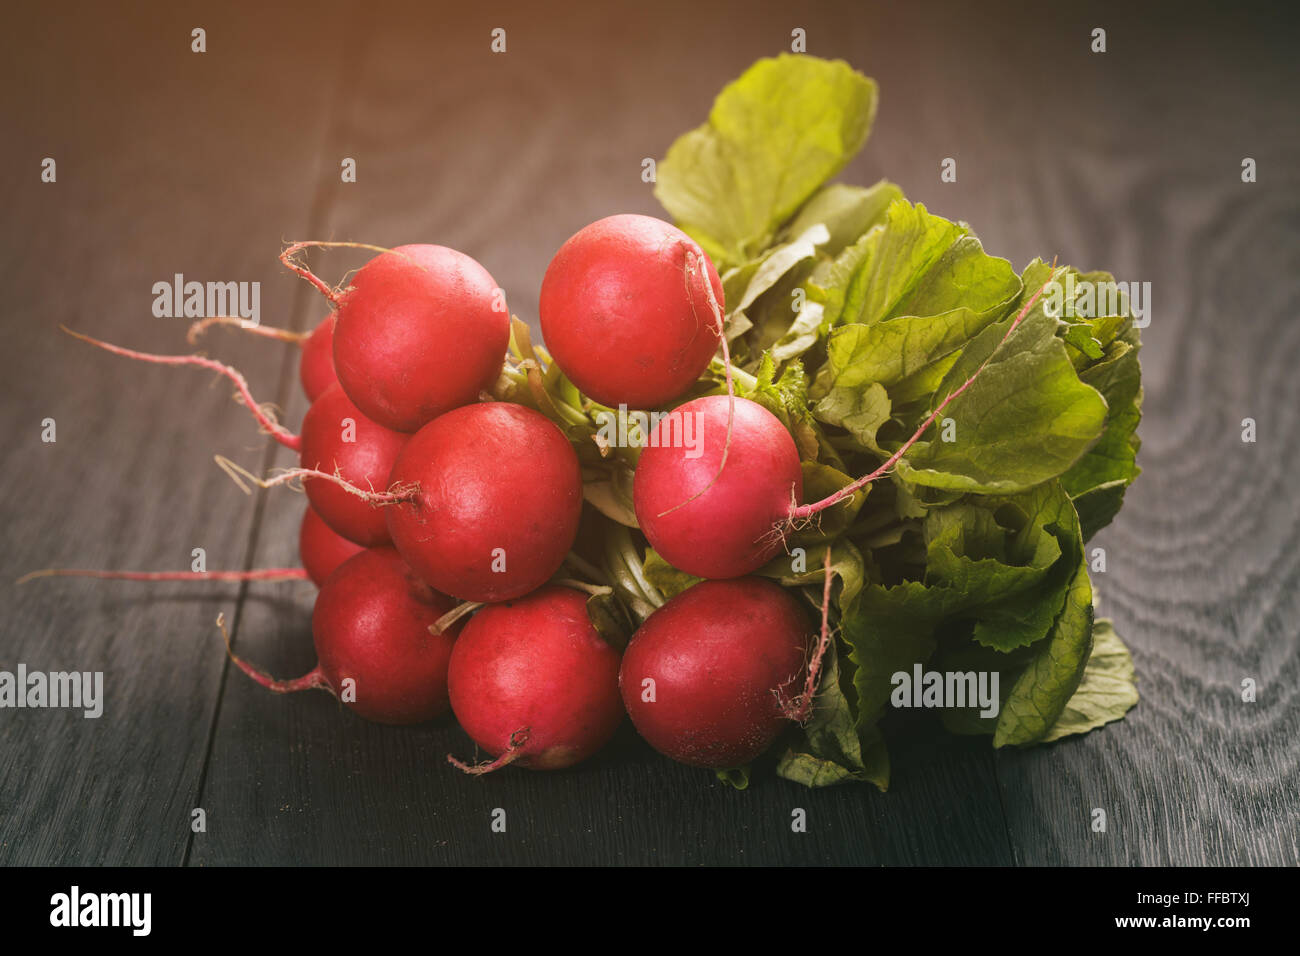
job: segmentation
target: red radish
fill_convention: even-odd
[[[331,573],[346,560],[365,549],[357,544],[334,532],[309,505],[304,513],[299,532],[299,549],[300,559],[307,574],[318,587],[322,586]]]
[[[723,288],[712,262],[689,236],[663,220],[640,215],[617,215],[596,221],[575,234],[561,247],[547,269],[541,289],[539,311],[544,342],[561,369],[580,390],[604,405],[646,408],[662,405],[685,392],[703,373],[719,345],[720,335],[703,281],[693,266],[703,261],[716,303],[724,300]]]
[[[576,538],[582,503],[582,481],[577,455],[561,431],[544,416],[523,406],[498,401],[464,406],[440,416],[412,436],[401,451],[389,477],[390,487],[417,489],[412,500],[399,502],[383,509],[394,544],[414,570],[435,588],[465,601],[492,602],[516,598],[542,585],[557,571]]]
[[[333,354],[338,377],[348,395],[369,418],[393,430],[413,432],[442,413],[471,402],[495,383],[502,369],[509,340],[509,318],[500,288],[482,265],[460,252],[437,245],[404,245],[375,257],[353,276],[347,289],[337,296]]]
[[[624,713],[618,690],[619,655],[595,630],[587,614],[587,595],[567,587],[547,586],[521,599],[483,608],[468,622],[452,650],[448,679],[452,710],[462,727],[477,744],[498,759],[472,768],[450,757],[449,761],[468,772],[483,773],[514,762],[532,769],[549,770],[571,766],[591,756],[609,741],[621,722]]]
[[[338,382],[333,362],[333,338],[335,318],[332,314],[319,323],[316,327],[301,343],[302,352],[299,367],[300,379],[309,402],[314,402],[331,386]]]
[[[326,580],[317,597],[312,617],[312,628],[319,664],[302,678],[280,681],[267,676],[232,654],[232,659],[248,675],[270,690],[285,693],[314,688],[330,690],[362,718],[385,724],[413,724],[430,720],[448,711],[447,670],[458,624],[439,634],[430,629],[455,603],[419,580],[391,546],[366,549],[345,562]]]
[[[250,326],[241,318],[225,316],[205,318],[192,324],[187,334],[187,340],[194,345],[209,326],[216,325],[236,326],[251,333],[299,345],[301,352],[299,367],[300,379],[309,402],[313,402],[331,385],[337,382],[333,364],[332,347],[334,317],[331,313],[311,333],[296,332],[262,325]]]
[[[799,684],[808,648],[809,622],[799,602],[788,591],[765,579],[748,577],[731,580],[702,582],[679,594],[650,616],[631,639],[624,655],[619,678],[623,701],[636,728],[652,747],[674,760],[693,765],[722,769],[743,766],[767,750],[787,721],[778,698]]]
[[[303,419],[300,458],[304,468],[339,474],[345,481],[360,489],[385,489],[398,454],[411,436],[389,429],[370,420],[352,402],[338,384],[327,389],[310,407]],[[334,531],[351,541],[368,547],[390,541],[384,510],[334,483],[309,479],[303,484],[312,507]]]
[[[638,523],[655,550],[674,567],[703,578],[729,578],[749,574],[779,552],[782,540],[771,532],[802,496],[802,475],[798,451],[788,431],[777,418],[757,403],[736,397],[731,438],[727,445],[728,396],[705,396],[682,405],[659,424],[648,447],[643,449],[635,471],[633,497]],[[695,441],[684,441],[682,435],[694,436]]]

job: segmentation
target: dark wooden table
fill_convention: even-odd
[[[639,4],[529,5],[454,13],[428,5],[53,4],[11,15],[0,44],[5,73],[0,183],[4,221],[0,527],[0,669],[104,671],[107,705],[98,721],[68,711],[0,710],[0,864],[460,863],[1296,864],[1300,776],[1300,498],[1290,480],[1300,473],[1300,144],[1293,25],[1264,6],[985,4]],[[898,727],[892,792],[850,786],[814,792],[771,778],[741,794],[653,754],[628,731],[607,754],[571,772],[463,778],[443,758],[473,749],[451,722],[402,730],[365,724],[324,694],[273,697],[230,669],[212,620],[224,611],[240,652],[282,676],[311,667],[308,584],[149,585],[50,580],[15,587],[16,576],[44,565],[184,569],[199,546],[213,569],[294,564],[301,497],[284,489],[246,497],[212,463],[220,452],[255,470],[288,464],[210,374],[129,364],[59,334],[59,323],[134,347],[183,353],[185,321],[152,317],[153,283],[173,277],[261,281],[263,321],[303,329],[326,313],[319,298],[275,262],[284,238],[443,242],[480,259],[507,291],[513,311],[535,321],[539,281],[554,249],[582,224],[616,211],[659,212],[639,165],[704,118],[714,92],[756,58],[788,48],[792,28],[806,29],[809,53],[843,57],[882,83],[881,113],[869,144],[843,177],[864,184],[887,175],[937,212],[972,222],[989,250],[1022,265],[1035,254],[1153,284],[1154,308],[1145,339],[1144,472],[1118,521],[1097,539],[1109,554],[1099,602],[1133,649],[1143,701],[1127,719],[1085,737],[1016,753],[940,734],[925,720]],[[304,411],[292,348],[217,331],[206,347],[239,366],[292,425]],[[364,259],[336,251],[318,260],[334,278]],[[942,158],[958,159],[958,182],[939,182]],[[491,53],[489,32],[507,28],[507,53]],[[191,53],[191,28],[207,29],[207,53]],[[57,183],[40,182],[42,158],[57,159]],[[356,158],[358,182],[340,182],[342,158]],[[489,831],[493,808],[507,810],[507,833]],[[1096,26],[1107,29],[1107,53],[1089,52]],[[791,833],[792,809],[807,810],[808,832]],[[1258,182],[1242,183],[1242,158],[1257,160]],[[56,419],[57,442],[41,442],[42,419]],[[1258,422],[1258,442],[1240,440],[1245,417]],[[193,808],[206,810],[207,832],[191,832]],[[1106,810],[1106,833],[1090,829],[1093,808]],[[1245,678],[1258,683],[1257,702],[1240,700]]]

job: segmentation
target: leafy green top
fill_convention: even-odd
[[[803,457],[807,500],[833,493],[887,461],[976,369],[981,372],[883,478],[825,513],[789,541],[791,551],[760,571],[821,605],[821,554],[831,548],[832,618],[839,636],[826,661],[812,716],[778,756],[778,773],[814,787],[856,779],[887,787],[890,764],[882,728],[897,673],[923,669],[998,674],[999,706],[992,717],[973,707],[944,709],[941,719],[952,732],[990,734],[996,747],[1055,740],[1118,719],[1137,701],[1132,661],[1109,622],[1095,620],[1084,543],[1114,517],[1135,477],[1142,395],[1138,332],[1122,301],[1117,314],[1063,320],[1040,299],[1011,331],[1013,319],[1048,281],[1109,282],[1111,277],[1033,261],[1018,275],[1007,261],[987,254],[969,226],[934,215],[887,181],[868,187],[828,183],[864,144],[876,112],[876,84],[841,62],[787,55],[759,61],[720,93],[705,124],[677,139],[658,168],[657,198],[715,260],[723,280],[737,392],[766,406],[789,428]],[[602,447],[594,415],[598,412],[517,328],[514,366],[500,385],[504,396],[534,405],[565,427],[587,466],[587,499],[608,518],[602,561],[630,626],[694,581],[639,544],[628,492],[636,452]],[[686,399],[723,389],[718,361]],[[749,775],[740,768],[719,776],[742,787]]]

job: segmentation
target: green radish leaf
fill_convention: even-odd
[[[832,267],[812,279],[812,294],[824,303],[825,325],[842,324],[829,334],[826,362],[819,373],[811,393],[820,399],[815,414],[824,422],[845,427],[863,448],[883,454],[877,436],[898,403],[912,402],[935,389],[964,345],[1008,311],[1021,291],[1021,282],[1005,260],[989,256],[963,226],[930,214],[924,207],[899,200],[890,204],[886,221],[843,252]]]
[[[992,735],[995,731],[999,717],[1017,677],[1034,654],[1034,647],[1024,647],[1005,653],[964,640],[954,640],[946,643],[936,654],[931,666],[942,672],[981,675],[997,674],[999,695],[998,714],[985,717],[978,701],[964,707],[945,707],[938,713],[945,728],[952,733],[962,735]]]
[[[790,327],[772,347],[769,352],[777,363],[784,363],[803,354],[818,341],[823,320],[824,310],[822,305],[806,298]]]
[[[812,416],[808,410],[807,383],[802,363],[792,363],[776,378],[777,363],[769,351],[762,356],[752,383],[738,382],[736,393],[761,405],[777,417],[791,433],[802,460],[816,459],[819,449],[819,435]]]
[[[715,775],[719,781],[734,789],[741,791],[747,789],[750,781],[750,767],[745,767],[715,770]]]
[[[749,266],[729,274],[738,278],[743,275],[748,276],[738,300],[732,305],[730,296],[728,302],[733,313],[742,313],[800,263],[811,259],[816,255],[818,246],[828,242],[830,235],[825,225],[819,223],[811,226],[803,233],[787,243],[771,248]]]
[[[892,317],[942,312],[990,294],[979,284],[991,281],[996,288],[998,279],[984,274],[989,265],[977,240],[958,245],[958,240],[969,237],[969,227],[929,214],[924,205],[898,200],[890,205],[882,228],[871,230],[859,242],[861,259],[852,272],[845,290],[844,304],[838,320],[842,323],[856,322],[869,325]]]
[[[1084,542],[1089,541],[1095,533],[1109,524],[1121,509],[1129,480],[1115,480],[1089,489],[1072,499],[1080,519]]]
[[[647,548],[642,570],[647,580],[668,600],[703,580],[673,567],[652,548]]]
[[[1073,734],[1081,734],[1123,717],[1138,701],[1135,672],[1131,656],[1109,620],[1101,619],[1094,622],[1092,651],[1077,689],[1067,702],[1059,717],[1039,740],[1046,743]]]
[[[1121,506],[1126,488],[1142,472],[1136,461],[1141,442],[1136,432],[1141,420],[1142,389],[1136,329],[1130,329],[1124,337],[1111,343],[1101,360],[1080,372],[1081,380],[1099,391],[1109,404],[1105,428],[1098,442],[1062,476],[1062,483],[1075,500],[1083,526],[1086,541],[1113,518]]]
[[[828,230],[829,238],[821,247],[820,252],[825,255],[836,256],[874,226],[883,222],[888,208],[893,201],[903,199],[902,190],[892,182],[882,180],[871,187],[862,187],[836,183],[824,187],[808,200],[781,233],[788,237],[802,235],[812,226],[820,224]]]
[[[898,463],[898,474],[906,481],[935,488],[986,494],[1002,494],[1019,492],[1063,474],[1098,440],[1106,423],[1107,404],[1099,392],[1079,380],[1056,332],[1056,320],[1030,314],[1004,341],[1005,323],[995,323],[975,338],[936,392],[936,401],[952,393],[979,367],[980,353],[990,356],[971,385],[948,405],[943,416],[951,420],[952,441],[943,440],[946,428],[939,422]]]
[[[867,188],[828,182],[863,143],[875,114],[875,86],[842,63],[786,56],[760,61],[718,96],[707,124],[679,138],[660,165],[656,192],[672,216],[713,256],[724,282],[736,392],[775,414],[795,438],[804,468],[805,502],[813,502],[873,471],[907,442],[906,453],[889,474],[861,495],[786,536],[790,550],[759,570],[819,609],[825,549],[831,547],[832,619],[839,631],[812,717],[779,754],[778,774],[813,787],[860,780],[885,788],[891,771],[880,719],[890,710],[895,674],[921,667],[998,677],[999,713],[982,717],[982,706],[946,708],[938,715],[952,733],[991,735],[994,746],[1018,746],[1081,733],[1122,716],[1137,701],[1131,658],[1107,622],[1095,622],[1083,543],[1115,517],[1136,475],[1142,403],[1139,331],[1122,296],[1110,296],[1112,276],[1033,260],[1018,276],[1006,260],[987,254],[969,226],[933,214],[885,180]],[[508,369],[501,388],[551,415],[578,442],[590,404],[550,372],[538,397],[518,370]],[[642,583],[670,596],[697,582],[647,552]],[[722,367],[717,359],[692,394],[719,393]],[[748,768],[718,774],[731,785],[747,785]],[[588,473],[610,468],[579,448]],[[912,437],[947,397],[953,396],[927,431]]]
[[[824,546],[804,549],[800,569],[795,569],[792,554],[782,554],[754,573],[760,576],[768,577],[787,587],[815,587],[818,608],[825,571],[823,564]],[[848,606],[853,602],[866,580],[866,566],[862,553],[855,545],[845,540],[839,540],[832,546],[831,563],[831,574],[840,581],[840,588],[835,597],[837,606]]]
[[[583,489],[584,500],[610,519],[626,527],[633,528],[639,527],[631,497],[624,492],[619,483],[612,480],[590,480],[584,482]]]
[[[816,321],[812,335],[791,328],[800,318],[793,308],[793,293],[811,269],[819,246],[827,242],[830,235],[825,225],[816,222],[791,241],[774,247],[752,262],[728,272],[723,279],[729,310],[726,326],[729,341],[745,336],[743,353],[764,350],[770,343],[779,341],[782,353],[776,360],[782,362],[810,346],[816,339]]]
[[[862,447],[876,452],[883,458],[888,456],[879,446],[877,436],[881,427],[890,420],[892,406],[887,389],[879,383],[871,383],[864,386],[833,386],[815,407],[815,417],[822,422],[844,428]]]
[[[867,485],[831,507],[819,513],[816,521],[810,528],[795,531],[790,540],[791,544],[814,548],[820,543],[830,541],[848,529],[861,509],[872,486]],[[818,501],[828,497],[853,483],[853,478],[830,466],[817,462],[803,461],[802,468],[804,497],[805,501]],[[820,552],[810,564],[815,563],[820,566]],[[814,556],[811,549],[808,555]]]
[[[873,783],[882,791],[887,789],[889,781],[889,763],[883,740],[872,728],[865,738],[860,737],[853,711],[841,686],[837,650],[832,642],[823,660],[823,673],[816,697],[812,716],[798,741],[783,752],[777,764],[777,775],[813,788],[828,786],[855,780]]]
[[[1061,716],[1068,701],[1078,688],[1092,649],[1093,613],[1091,585],[1086,567],[1081,560],[1070,583],[1063,609],[1046,638],[1037,647],[1037,653],[1014,683],[999,716],[993,743],[997,748],[1009,745],[1021,745],[1042,740]]]
[[[901,671],[910,672],[915,664],[926,665],[937,646],[935,629],[951,610],[961,606],[964,596],[959,592],[940,587],[930,587],[918,581],[907,581],[891,587],[868,583],[852,608],[844,612],[841,622],[841,635],[850,650],[850,659],[856,668],[853,680],[858,702],[857,725],[861,733],[875,726],[886,711],[894,685],[891,677]]]
[[[840,61],[788,54],[758,61],[719,94],[705,124],[679,138],[658,165],[655,195],[683,229],[700,243],[720,269],[747,261],[769,245],[777,230],[824,183],[839,172],[865,142],[876,112],[876,84]]]
[[[620,651],[625,648],[633,630],[632,624],[622,606],[610,590],[600,593],[592,594],[587,601],[587,611],[593,625],[602,638],[613,647]]]
[[[1081,529],[1072,504],[1058,482],[1048,482],[1019,496],[1004,498],[968,498],[969,504],[931,510],[926,516],[929,579],[962,591],[966,596],[965,612],[975,620],[973,641],[1005,652],[1041,640],[1060,614],[1070,582],[1083,560]],[[995,521],[1005,521],[1011,526],[1005,529]]]

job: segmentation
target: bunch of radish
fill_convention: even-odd
[[[656,218],[624,214],[595,222],[564,243],[545,274],[540,307],[546,361],[511,362],[512,328],[502,292],[481,264],[441,245],[409,245],[378,252],[341,290],[330,287],[296,258],[305,247],[355,244],[297,243],[280,258],[325,295],[332,313],[307,335],[255,326],[251,331],[301,345],[300,378],[311,404],[296,435],[259,406],[240,372],[202,355],[153,356],[77,336],[110,351],[138,360],[211,369],[229,377],[265,432],[298,454],[300,467],[261,478],[218,456],[237,482],[301,485],[309,498],[300,533],[301,568],[238,572],[53,572],[147,580],[309,578],[320,587],[311,621],[319,665],[298,679],[276,680],[231,653],[241,670],[275,693],[323,688],[364,719],[395,725],[429,721],[450,711],[491,761],[453,764],[476,775],[511,764],[553,770],[585,760],[608,742],[627,714],[652,747],[683,763],[724,769],[745,764],[768,748],[791,716],[788,702],[804,684],[813,628],[804,607],[782,587],[749,575],[782,547],[781,526],[802,494],[799,456],[785,427],[763,407],[729,393],[682,401],[726,345],[722,335],[722,285],[708,256],[685,233]],[[592,407],[646,410],[679,406],[701,422],[702,455],[666,443],[644,450],[635,478],[635,512],[645,539],[675,566],[708,580],[656,608],[623,616],[641,624],[629,640],[596,626],[591,599],[612,594],[600,562],[578,554],[580,523],[603,520],[584,500],[583,457],[610,452],[576,439],[510,383],[541,374],[565,376]],[[211,324],[237,322],[223,317],[195,323],[192,342]]]
[[[681,763],[724,770],[744,766],[769,749],[785,727],[809,720],[828,638],[829,554],[819,641],[809,609],[791,591],[753,573],[780,553],[789,533],[884,473],[894,460],[815,504],[804,504],[800,453],[782,421],[758,403],[735,395],[724,327],[722,286],[711,260],[685,232],[652,217],[618,214],[580,229],[554,256],[541,287],[540,322],[549,351],[531,347],[525,325],[508,317],[503,293],[480,263],[452,249],[424,244],[379,250],[341,290],[331,287],[295,258],[306,247],[356,243],[295,243],[280,258],[326,297],[332,313],[307,335],[257,327],[253,332],[301,344],[300,379],[311,404],[295,436],[261,408],[239,371],[202,355],[152,356],[77,335],[109,351],[142,361],[207,368],[227,376],[264,431],[299,455],[300,467],[259,478],[219,455],[217,460],[240,483],[301,485],[309,500],[300,531],[301,568],[230,572],[37,572],[148,580],[309,578],[319,587],[311,622],[319,664],[300,678],[276,680],[230,652],[242,671],[273,692],[326,689],[362,718],[392,725],[429,721],[450,712],[491,759],[474,765],[447,755],[458,768],[477,775],[509,765],[555,770],[585,760],[610,741],[626,714],[653,748]],[[698,442],[675,442],[669,417],[631,451],[596,441],[548,398],[547,381],[587,410],[671,411],[692,418]],[[629,546],[638,557],[648,544],[670,566],[701,580],[670,599],[647,605],[630,589],[613,588]],[[584,465],[619,452],[633,464],[632,513],[611,527]],[[726,392],[707,381],[706,369],[719,361]],[[195,324],[191,342],[211,324],[237,322],[223,317]],[[607,625],[610,605],[625,627]]]
[[[1082,733],[1123,715],[1138,699],[1131,679],[1121,680],[1100,707],[1085,672],[1110,682],[1128,651],[1094,616],[1083,543],[1113,517],[1135,475],[1141,400],[1138,335],[1126,308],[1066,323],[1039,298],[1079,271],[1035,259],[1018,276],[1007,261],[986,254],[966,224],[942,220],[886,180],[867,188],[828,183],[863,144],[875,113],[876,85],[844,63],[801,54],[761,60],[719,95],[707,123],[677,139],[659,169],[655,192],[678,225],[643,215],[611,215],[581,228],[557,250],[540,282],[538,346],[489,272],[470,256],[443,246],[296,241],[279,258],[326,299],[325,319],[305,333],[256,325],[247,332],[297,345],[308,409],[296,434],[258,403],[240,371],[202,354],[154,355],[75,336],[132,360],[205,369],[225,376],[264,432],[296,455],[296,466],[259,475],[218,454],[217,461],[241,487],[301,489],[309,500],[299,535],[301,567],[230,571],[43,571],[151,581],[310,579],[319,589],[311,621],[318,664],[301,677],[273,678],[227,649],[238,668],[272,692],[324,689],[362,718],[395,725],[452,715],[489,759],[447,759],[466,773],[570,767],[609,743],[625,717],[656,751],[743,788],[751,762],[770,753],[778,775],[816,788],[851,779],[888,786],[888,755],[879,726],[890,703],[885,681],[934,659],[983,665],[1011,690],[997,719],[959,703],[943,714],[949,729],[1017,745]],[[320,248],[365,250],[369,260],[336,287],[306,265]],[[191,344],[213,326],[244,325],[237,317],[212,316],[190,327]]]

